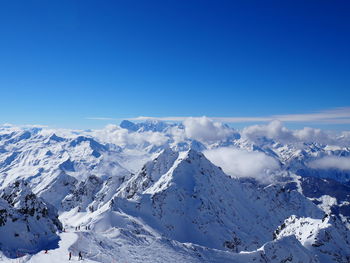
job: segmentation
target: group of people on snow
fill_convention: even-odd
[[[80,231],[80,225],[75,227],[75,231]],[[90,226],[85,226],[85,230],[90,230]]]
[[[78,254],[78,260],[80,260],[78,261],[83,260],[82,252],[80,250]],[[69,260],[72,260],[72,252],[70,251],[68,255],[69,256]],[[80,225],[75,227],[75,231],[80,231]],[[90,230],[90,226],[85,226],[85,230]],[[48,250],[47,249],[43,252],[46,254],[48,254]],[[66,228],[63,228],[62,231],[65,232],[66,232]]]
[[[83,260],[82,253],[83,252],[79,251],[78,256],[78,260]],[[72,257],[72,253],[70,250],[69,255],[69,259],[70,261]]]

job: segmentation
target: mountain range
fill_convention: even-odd
[[[265,125],[255,125],[239,131],[223,124],[204,119],[192,120],[179,124],[156,121],[138,122],[124,121],[119,125],[110,125],[100,130],[72,130],[0,125],[0,259],[4,262],[14,262],[18,257],[24,262],[61,262],[68,259],[68,250],[75,255],[81,250],[87,262],[328,262],[350,262],[350,135],[345,132],[337,134],[316,129],[290,130],[275,122]]]

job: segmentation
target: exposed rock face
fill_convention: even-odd
[[[30,189],[25,181],[17,181],[0,192],[0,248],[4,253],[10,257],[15,257],[20,254],[29,253],[35,253],[43,249],[57,245],[58,239],[57,231],[61,230],[62,226],[58,219],[57,210],[51,205],[45,203],[43,199],[37,197]]]
[[[321,219],[315,219],[292,216],[285,220],[283,224],[275,231],[274,236],[277,240],[286,236],[295,236],[303,246],[316,253],[322,262],[340,262],[345,263],[350,261],[350,235],[348,230],[336,216],[327,214]]]

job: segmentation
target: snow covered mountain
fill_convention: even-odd
[[[63,229],[58,217],[57,211],[52,205],[45,203],[45,201],[32,193],[26,182],[22,181],[17,181],[0,191],[0,248],[3,253],[9,257],[13,258],[26,253],[35,253],[43,249],[48,249],[57,246],[59,238],[56,232]]]
[[[175,124],[170,124],[156,120],[152,121],[138,123],[134,123],[130,121],[126,120],[124,120],[120,123],[120,127],[132,132],[145,132],[149,131],[156,132],[163,132],[172,127],[178,126]]]
[[[294,215],[286,219],[282,225],[275,231],[275,238],[278,239],[285,236],[295,236],[301,243],[305,247],[316,254],[318,258],[321,262],[347,262],[350,258],[350,235],[348,229],[333,215],[330,216],[326,214],[323,219],[303,218],[299,218]]]
[[[141,217],[151,226],[172,239],[181,242],[189,242],[216,249],[228,249],[237,252],[257,249],[265,243],[272,240],[272,233],[280,224],[283,220],[291,215],[308,216],[321,219],[324,213],[315,205],[296,191],[284,191],[282,186],[259,187],[255,185],[243,184],[223,173],[221,169],[209,162],[203,154],[191,150],[180,154],[176,161],[172,157],[177,154],[166,152],[167,158],[161,155],[153,161],[153,166],[159,166],[159,160],[166,160],[167,170],[159,173],[159,169],[149,169],[150,163],[123,186],[117,194],[117,198],[113,199],[114,209],[120,209],[129,214]],[[173,165],[169,166],[172,161]]]
[[[264,127],[255,127],[239,132],[225,125],[192,119],[182,124],[172,124],[156,121],[142,123],[122,122],[120,126],[109,126],[102,130],[89,130],[83,131],[5,126],[0,128],[0,248],[0,260],[5,261],[26,254],[22,259],[31,262],[44,262],[50,255],[40,255],[39,251],[47,249],[55,255],[58,263],[69,252],[82,251],[90,262],[113,262],[115,255],[127,262],[349,262],[350,190],[348,159],[350,155],[350,145],[344,135],[332,138],[323,136],[328,143],[319,140],[312,142],[299,138],[306,133],[279,128],[279,133],[260,134]],[[254,129],[258,131],[258,136],[252,136]]]

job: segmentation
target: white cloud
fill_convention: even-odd
[[[293,140],[293,135],[291,131],[289,131],[285,126],[284,128],[282,124],[279,120],[275,120],[265,125],[257,125],[249,126],[243,129],[242,133],[242,137],[249,139],[254,141],[255,140],[262,137],[279,140],[282,141],[289,141]]]
[[[345,141],[350,142],[350,131],[343,131],[342,133],[341,131],[341,136],[339,138],[340,140],[344,140]]]
[[[167,142],[168,138],[165,134],[157,132],[153,132],[149,131],[140,133],[136,132],[129,132],[128,130],[118,127],[120,126],[109,124],[104,129],[100,130],[96,130],[92,131],[92,134],[97,137],[103,142],[109,143],[113,143],[117,145],[134,145],[148,143],[158,146],[163,144]]]
[[[330,169],[330,168],[342,170],[350,170],[350,157],[349,157],[328,156],[317,160],[315,160],[309,163],[309,167],[316,169]]]
[[[0,125],[0,127],[6,127],[4,128],[12,127],[16,126],[10,123],[4,123]]]
[[[300,142],[311,143],[313,142],[322,144],[343,145],[349,142],[347,139],[346,133],[342,134],[342,138],[340,138],[335,134],[328,133],[322,130],[308,127],[298,130],[290,130],[283,126],[281,122],[276,120],[264,125],[257,125],[249,126],[243,129],[242,133],[242,137],[250,140],[254,141],[258,140],[263,137],[276,140],[285,143],[291,143]]]
[[[294,114],[276,115],[257,117],[242,116],[236,117],[210,117],[211,120],[227,123],[233,123],[256,122],[270,122],[274,120],[277,120],[285,122],[311,123],[334,124],[350,124],[350,107],[343,107],[341,108],[330,109],[312,113]],[[132,120],[137,120],[141,121],[148,120],[174,121],[184,121],[189,117],[181,117],[177,116],[167,117],[151,117],[141,116],[139,117],[129,119]]]
[[[320,129],[316,129],[308,127],[304,127],[303,129],[293,131],[293,135],[294,135],[296,139],[305,142],[316,142],[326,144],[330,143],[334,143],[334,140],[330,137],[331,136]]]
[[[232,176],[239,177],[252,177],[257,179],[261,181],[267,181],[272,180],[273,175],[273,171],[279,169],[279,163],[273,158],[263,153],[259,152],[251,152],[244,150],[223,147],[218,149],[208,150],[204,152],[205,156],[213,163],[218,166],[222,168],[224,172]]]
[[[183,123],[185,127],[185,133],[187,137],[203,142],[213,142],[225,139],[233,133],[233,130],[227,127],[222,124],[217,122],[213,122],[212,120],[204,116],[199,118],[194,118],[192,117],[185,119]]]
[[[176,126],[169,128],[167,132],[173,139],[176,143],[182,142],[186,140],[186,137],[185,130],[180,128]]]
[[[339,108],[324,110],[319,112],[311,113],[298,114],[278,115],[274,115],[273,117],[282,121],[287,122],[307,122],[330,123],[334,123],[338,124],[343,123],[347,124],[350,120],[350,107],[341,107],[343,108]]]
[[[182,127],[175,126],[168,129],[166,133],[154,132],[149,131],[145,132],[130,132],[115,125],[107,125],[105,129],[92,131],[93,133],[108,139],[109,141],[119,145],[151,143],[158,146],[164,144],[171,138],[178,143],[186,140],[186,138],[198,140],[203,143],[213,143],[224,140],[236,133],[233,129],[221,123],[212,120],[206,117],[201,117],[197,118],[191,117],[184,119]],[[269,138],[284,143],[310,143],[314,142],[322,144],[345,146],[349,144],[350,140],[350,132],[334,133],[328,132],[318,129],[308,127],[298,130],[290,130],[282,125],[281,121],[275,120],[267,124],[255,125],[246,127],[241,131],[241,136],[249,140],[257,142],[262,138]]]

